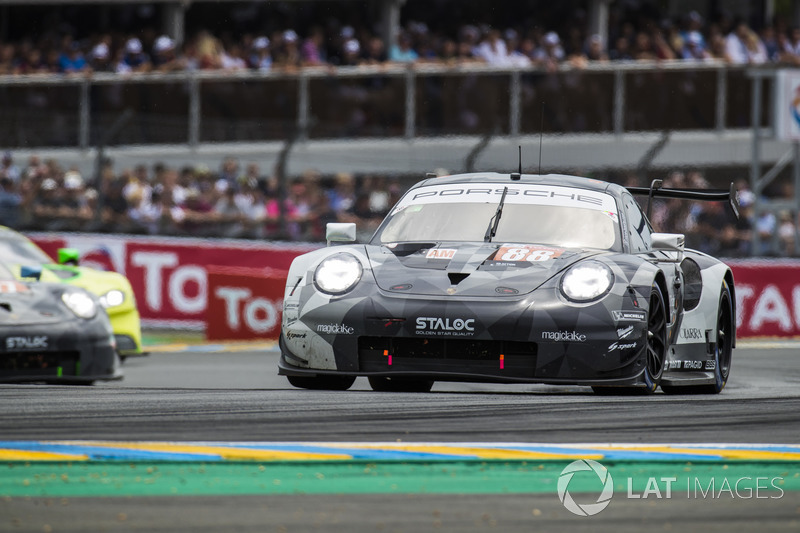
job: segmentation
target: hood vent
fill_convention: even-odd
[[[448,272],[448,277],[452,285],[457,285],[466,278],[471,274],[467,273]]]

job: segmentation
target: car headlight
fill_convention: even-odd
[[[605,294],[612,286],[614,279],[613,274],[609,267],[602,263],[595,261],[586,261],[578,264],[569,269],[566,274],[562,277],[561,284],[561,288],[562,292],[568,299],[579,302],[584,302],[594,300]]]
[[[109,291],[100,297],[99,300],[101,304],[104,308],[109,308],[118,306],[122,304],[125,299],[125,295],[122,291],[114,289]]]
[[[320,263],[317,267],[314,276],[314,282],[316,286],[320,291],[331,294],[341,294],[348,291],[357,284],[362,275],[363,269],[361,264],[357,258],[348,253],[338,253],[327,258]]]
[[[84,293],[80,292],[65,292],[62,296],[62,300],[69,309],[77,316],[81,318],[88,319],[93,318],[97,312],[97,307],[93,299]]]

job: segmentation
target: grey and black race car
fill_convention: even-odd
[[[649,188],[626,188],[612,183],[565,175],[474,173],[427,179],[412,187],[396,204],[368,243],[331,246],[297,257],[289,270],[283,307],[279,371],[296,387],[316,389],[348,389],[357,376],[367,376],[373,389],[384,391],[427,391],[435,380],[590,385],[597,392],[653,391],[720,393],[729,377],[735,337],[735,301],[732,271],[723,263],[702,253],[684,248],[684,235],[655,233],[633,196],[665,197],[727,202],[736,210],[732,191],[662,189],[658,180]],[[356,229],[347,223],[328,226],[328,241],[353,241]]]
[[[19,282],[4,265],[0,264],[0,383],[33,382],[89,384],[99,380],[121,379],[120,362],[115,349],[113,332],[107,315],[95,296],[83,289],[59,283]]]

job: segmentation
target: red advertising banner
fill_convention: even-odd
[[[734,277],[737,306],[737,338],[756,337],[789,337],[800,336],[800,260],[756,260],[729,261]]]
[[[209,302],[206,314],[206,339],[211,340],[219,340],[278,339],[280,332],[282,305],[287,272],[270,269],[258,269],[235,267],[208,267],[208,296]]]
[[[207,305],[210,300],[209,289],[208,268],[214,266],[225,267],[270,268],[280,271],[287,271],[294,257],[320,247],[318,244],[291,244],[209,239],[125,236],[96,234],[30,234],[31,238],[54,259],[58,248],[67,247],[78,249],[81,255],[81,265],[120,272],[130,280],[144,325],[169,326],[202,329],[205,325]]]

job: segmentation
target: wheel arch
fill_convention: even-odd
[[[665,306],[665,310],[667,315],[667,323],[672,325],[673,321],[673,311],[671,308],[669,301],[669,292],[665,274],[660,269],[655,272],[654,282],[658,285],[664,299]]]
[[[732,318],[732,327],[733,337],[732,348],[736,347],[736,336],[737,317],[736,298],[734,280],[732,271],[728,268],[725,273],[723,278],[727,285],[731,296]]]

